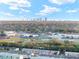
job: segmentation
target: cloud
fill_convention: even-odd
[[[31,7],[31,3],[30,0],[0,0],[0,4],[2,4],[7,5],[10,10],[14,11],[18,11],[20,15],[21,14],[24,13],[29,12],[28,8]],[[8,13],[2,13],[9,16],[12,14]]]
[[[30,12],[30,10],[22,9],[21,10],[21,11],[26,12]]]
[[[79,12],[79,10],[74,9],[72,10],[67,10],[67,13],[74,13]]]
[[[28,10],[21,8],[23,9],[19,9],[22,10],[18,13],[21,14],[30,12],[30,10]],[[23,14],[23,16],[24,16],[24,15]]]
[[[14,16],[14,15],[8,12],[0,12],[1,15],[8,16]]]
[[[10,9],[16,9],[26,7],[31,7],[31,2],[28,0],[0,0],[0,4],[3,4],[11,6],[10,7]]]
[[[14,10],[18,10],[19,8],[15,6],[10,6],[9,9]]]
[[[9,13],[4,13],[4,15],[9,16],[15,16],[13,14]]]
[[[45,15],[53,13],[61,11],[60,10],[60,9],[55,7],[51,7],[46,5],[44,5],[44,9],[42,10],[38,13],[36,14],[39,15]]]
[[[49,0],[49,2],[54,3],[60,5],[70,3],[75,3],[77,1],[75,0]]]

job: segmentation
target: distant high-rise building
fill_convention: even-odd
[[[47,17],[46,16],[44,21],[47,21]]]

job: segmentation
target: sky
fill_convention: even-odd
[[[0,20],[23,20],[35,18],[47,18],[49,20],[62,20],[69,21],[67,20],[74,21],[79,21],[79,0],[0,0]]]

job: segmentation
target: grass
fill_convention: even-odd
[[[13,38],[15,37],[8,39],[4,39],[0,40],[0,42],[16,42],[24,40],[20,38]]]

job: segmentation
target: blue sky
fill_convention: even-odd
[[[64,20],[68,21],[69,20],[74,21],[78,21],[79,19],[79,0],[0,0],[0,20],[24,20],[22,19],[26,20],[28,17],[28,19],[35,18],[45,18],[46,17],[51,20]]]

